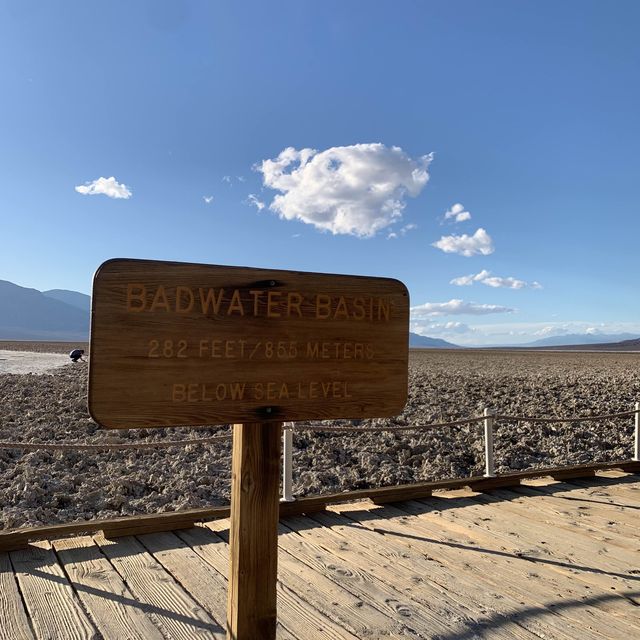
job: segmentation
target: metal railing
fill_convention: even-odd
[[[311,431],[341,433],[407,432],[483,423],[483,434],[485,469],[483,477],[496,478],[494,455],[494,434],[496,422],[501,421],[552,423],[570,423],[589,422],[630,416],[634,416],[634,428],[633,461],[640,462],[640,402],[636,402],[633,410],[624,412],[594,416],[583,416],[552,418],[537,416],[517,416],[498,414],[493,409],[485,408],[482,416],[422,425],[405,425],[393,427],[303,425],[295,426],[294,422],[285,422],[283,427],[282,474],[282,502],[295,502],[293,491],[293,431]],[[198,445],[207,445],[232,440],[232,434],[226,433],[207,437],[168,441],[113,443],[77,443],[63,442],[41,443],[9,442],[0,441],[0,449],[71,451],[149,450]]]
[[[594,416],[580,416],[560,418],[553,418],[530,416],[516,416],[497,414],[493,409],[485,408],[482,417],[478,417],[435,424],[396,427],[310,426],[296,427],[294,422],[285,422],[283,426],[282,502],[291,502],[296,500],[293,494],[293,430],[299,431],[354,432],[385,432],[416,430],[423,430],[483,422],[484,457],[485,465],[484,477],[491,478],[496,478],[494,455],[494,434],[496,422],[500,420],[523,422],[562,423],[570,423],[589,422],[630,416],[634,416],[634,452],[633,461],[640,461],[640,402],[636,402],[633,410],[624,412]]]

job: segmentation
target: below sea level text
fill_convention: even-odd
[[[228,401],[261,401],[272,402],[292,400],[335,399],[349,399],[353,397],[350,388],[350,384],[346,381],[323,381],[319,380],[302,382],[264,382],[248,383],[242,382],[220,383],[176,383],[172,385],[171,398],[173,403],[208,403]]]

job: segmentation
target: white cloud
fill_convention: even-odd
[[[265,207],[265,203],[259,200],[257,196],[254,194],[249,194],[248,198],[247,199],[247,203],[256,207],[258,211],[262,211]]]
[[[203,196],[203,199],[206,204],[210,204],[214,199],[214,197],[212,196]]]
[[[471,216],[470,212],[465,210],[464,206],[460,203],[456,203],[446,212],[444,217],[446,221],[447,220],[453,218],[455,219],[455,222],[461,222],[470,220]]]
[[[453,299],[447,302],[437,303],[428,302],[411,308],[411,312],[414,317],[430,317],[450,315],[460,315],[464,314],[471,315],[482,315],[498,313],[511,313],[515,311],[514,309],[502,306],[489,304],[481,304],[470,302],[465,302],[460,299]]]
[[[450,279],[450,284],[453,284],[457,286],[469,286],[473,284],[474,280],[473,275],[463,276],[457,277],[451,280]]]
[[[482,228],[478,228],[474,235],[470,236],[466,234],[458,235],[443,236],[436,242],[431,245],[440,249],[446,253],[456,253],[468,257],[479,254],[484,255],[488,255],[494,252],[493,241],[487,232]]]
[[[533,336],[545,337],[553,335],[563,335],[569,333],[569,330],[563,327],[557,326],[545,326],[538,330],[533,332]]]
[[[229,186],[233,186],[234,182],[241,183],[245,183],[247,179],[243,176],[241,175],[237,176],[225,175],[222,178],[222,182],[226,182]]]
[[[480,281],[491,274],[487,271],[483,270],[477,274],[472,274],[455,278],[450,281],[450,283],[459,286],[469,286],[473,284],[473,282]]]
[[[471,286],[474,282],[478,282],[494,288],[505,288],[518,289],[529,288],[538,289],[542,288],[540,284],[535,281],[531,283],[511,277],[504,277],[492,276],[488,270],[483,270],[476,274],[472,274],[455,278],[450,281],[450,283],[459,286]]]
[[[423,335],[429,334],[432,335],[456,335],[469,333],[475,330],[465,323],[454,321],[443,323],[428,323],[412,322],[411,325],[412,330]]]
[[[522,280],[516,279],[512,277],[505,277],[489,276],[479,281],[486,285],[495,288],[501,288],[522,289],[527,287],[527,283]]]
[[[533,332],[533,336],[541,337],[562,336],[570,334],[582,334],[595,335],[624,332],[624,330],[616,329],[607,330],[607,326],[603,323],[598,327],[584,323],[574,322],[568,322],[564,323],[551,323]]]
[[[404,236],[410,231],[417,229],[417,225],[413,223],[409,223],[396,231],[392,231],[387,235],[387,239],[395,239],[400,236]]]
[[[429,181],[428,167],[433,158],[432,153],[413,160],[399,147],[387,147],[379,142],[329,148],[321,152],[308,148],[297,150],[291,147],[284,149],[277,158],[264,160],[254,168],[262,173],[264,185],[279,192],[268,207],[285,220],[297,219],[334,234],[347,234],[368,238],[401,218],[407,196],[416,197]]]
[[[129,199],[132,195],[132,191],[124,184],[119,184],[114,176],[107,178],[101,177],[91,182],[87,182],[83,185],[76,186],[75,189],[78,193],[85,195],[97,195],[102,194],[114,199]]]

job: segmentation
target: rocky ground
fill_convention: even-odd
[[[138,451],[86,452],[29,452],[0,448],[0,529],[227,504],[230,486],[230,443],[223,442],[212,445]],[[380,426],[416,425],[480,415],[486,406],[505,414],[549,416],[594,415],[630,410],[640,398],[639,354],[505,351],[428,351],[412,351],[410,361],[410,398],[404,412],[393,420],[365,420],[361,425]],[[480,425],[418,432],[342,434],[299,431],[294,438],[294,493],[301,495],[479,474],[484,467]],[[86,408],[87,364],[69,364],[49,374],[0,375],[0,441],[49,442],[151,442],[228,433],[228,426],[200,429],[101,430],[89,417]],[[572,425],[545,425],[499,422],[496,431],[496,462],[498,471],[631,458],[632,452],[633,418]],[[26,350],[27,343],[4,343],[0,347]],[[38,351],[56,351],[56,344],[31,346]],[[57,345],[65,353],[70,345]]]

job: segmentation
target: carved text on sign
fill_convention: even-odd
[[[374,356],[374,347],[372,343],[354,342],[326,342],[311,341],[303,342],[269,339],[252,342],[247,340],[202,339],[198,341],[163,339],[154,338],[148,341],[148,358],[192,358],[256,360],[261,359],[293,360],[297,359],[372,360]]]
[[[183,314],[196,313],[213,316],[248,316],[272,318],[313,318],[321,320],[369,320],[390,322],[390,301],[379,297],[354,296],[354,297],[338,296],[334,305],[331,295],[325,294],[315,294],[307,298],[299,292],[284,292],[273,290],[251,289],[247,292],[237,289],[193,288],[179,285],[175,287],[161,285],[151,288],[141,283],[127,283],[126,310],[133,313],[160,312]]]
[[[349,399],[354,396],[350,395],[348,381],[336,381],[280,382],[270,381],[265,383],[258,382],[251,385],[244,382],[220,383],[174,383],[172,387],[172,402],[213,402],[250,400],[261,401],[303,400],[316,399]]]
[[[212,424],[277,420],[382,417],[400,413],[407,396],[409,298],[404,284],[391,279],[137,260],[111,260],[100,267],[94,279],[92,318],[89,399],[91,415],[100,423],[111,428]]]

